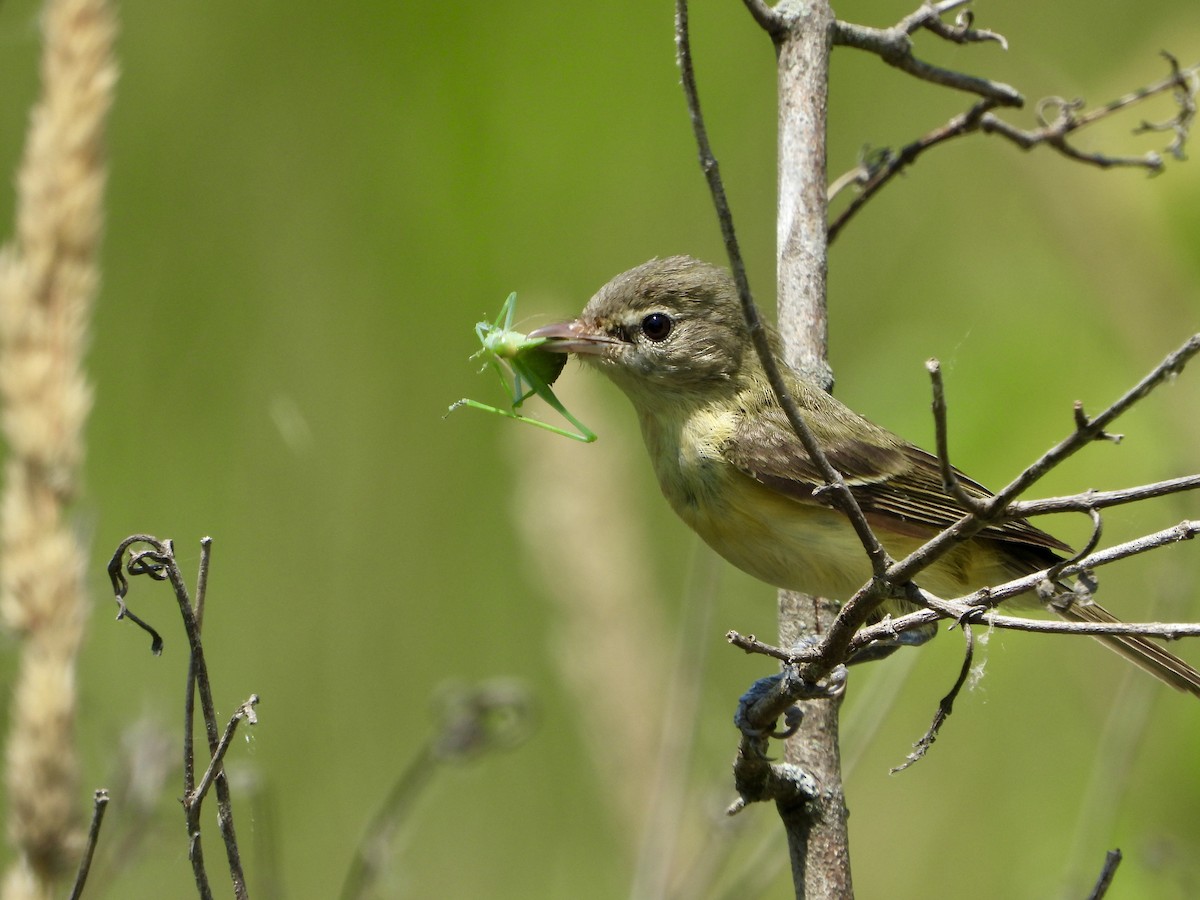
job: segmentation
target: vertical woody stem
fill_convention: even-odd
[[[778,208],[777,263],[778,320],[787,361],[810,379],[828,388],[833,384],[827,357],[826,273],[827,269],[826,126],[830,33],[835,18],[826,0],[785,0],[773,9],[780,27],[773,30],[778,62]],[[848,898],[853,896],[847,834],[847,814],[841,776],[838,724],[841,697],[803,701],[804,725],[787,744],[786,759],[814,777],[819,791],[817,799],[798,808],[779,808],[787,832],[797,897],[809,898]],[[780,641],[783,647],[827,630],[837,611],[832,602],[781,590],[779,598]]]

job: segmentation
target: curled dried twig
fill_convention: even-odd
[[[1084,511],[1092,521],[1092,530],[1086,543],[1073,555],[1047,570],[1046,581],[1052,589],[1063,571],[1069,566],[1077,564],[1092,553],[1099,544],[1103,531],[1103,518],[1100,510],[1092,508]],[[1090,584],[1083,587],[1090,589]]]
[[[254,722],[253,706],[259,701],[256,695],[240,707],[226,730],[226,740],[222,742],[200,635],[200,622],[212,543],[210,538],[202,539],[200,576],[198,580],[197,602],[194,606],[174,553],[173,541],[159,539],[147,534],[135,534],[122,541],[110,560],[107,569],[120,610],[118,618],[129,618],[153,635],[153,652],[160,653],[163,642],[156,631],[129,611],[126,602],[131,576],[145,575],[156,581],[170,581],[183,621],[190,649],[185,702],[185,729],[183,745],[184,794],[183,801],[193,872],[201,897],[213,896],[204,863],[200,824],[200,810],[210,782],[215,786],[218,805],[218,827],[224,841],[235,896],[241,900],[248,895],[234,824],[230,789],[221,761],[237,723],[243,718]],[[198,694],[205,728],[210,762],[197,787],[193,734],[194,702]],[[146,549],[133,549],[143,543]]]

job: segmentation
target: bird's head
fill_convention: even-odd
[[[582,361],[598,368],[636,402],[643,400],[652,406],[676,398],[700,396],[734,386],[753,352],[734,283],[725,269],[683,255],[649,261],[617,276],[600,289],[575,321],[543,326],[528,336],[547,338],[544,350],[577,354]]]

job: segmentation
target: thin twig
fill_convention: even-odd
[[[945,0],[947,1],[936,5],[935,10],[938,14],[926,17],[920,22],[921,26],[933,32],[940,37],[953,43],[961,44],[985,42],[994,42],[1007,52],[1008,44],[1004,36],[988,29],[973,29],[974,15],[970,10],[962,10],[956,18],[954,25],[949,25],[940,18],[941,14],[958,6],[966,5],[969,0]]]
[[[192,798],[196,796],[195,720],[196,682],[197,678],[195,654],[189,654],[188,666],[185,681],[183,736],[182,740],[185,818],[191,838],[192,858],[198,884],[204,883],[201,892],[208,888],[206,870],[204,866],[200,829],[200,808],[203,802],[192,802]],[[199,570],[197,578],[197,595],[195,603],[191,608],[197,634],[202,630],[203,613],[205,605],[203,598],[206,593],[211,545],[211,538],[206,537],[201,539],[201,553]],[[168,540],[167,545],[173,552],[173,546]]]
[[[1092,530],[1088,539],[1081,548],[1068,558],[1052,566],[1047,570],[1046,579],[1048,585],[1058,582],[1060,573],[1071,565],[1077,564],[1081,560],[1093,553],[1099,544],[1103,533],[1103,517],[1099,510],[1091,509],[1086,511],[1092,521]]]
[[[753,635],[744,636],[732,630],[726,633],[726,639],[728,643],[743,650],[749,654],[758,654],[768,656],[790,664],[795,662],[795,656],[792,651],[779,648],[761,641]]]
[[[1084,635],[1117,634],[1143,635],[1172,640],[1180,637],[1200,635],[1200,623],[1129,623],[1067,622],[1013,617],[989,611],[990,607],[1024,593],[1034,591],[1045,581],[1046,573],[1038,572],[978,591],[953,601],[946,601],[924,592],[920,595],[929,607],[860,629],[848,644],[851,652],[874,641],[892,638],[899,633],[946,618],[963,619],[995,627],[1034,632]],[[1174,543],[1192,539],[1200,534],[1200,520],[1189,520],[1167,529],[1098,551],[1062,569],[1058,576],[1065,578],[1082,575],[1094,569]],[[820,646],[795,651],[792,658],[799,663],[820,655]]]
[[[1175,82],[1175,96],[1181,110],[1175,116],[1163,122],[1155,123],[1145,121],[1134,130],[1134,134],[1169,131],[1175,136],[1165,151],[1178,160],[1186,159],[1183,148],[1197,113],[1196,95],[1200,92],[1200,65],[1194,65],[1186,70],[1181,70],[1175,57],[1163,50],[1162,55],[1168,62],[1172,69],[1172,77]]]
[[[1122,860],[1122,853],[1118,848],[1107,852],[1103,867],[1096,883],[1088,896],[1088,900],[1102,900],[1106,895],[1115,877],[1116,871]]]
[[[1200,473],[1129,488],[1102,491],[1090,490],[1080,494],[1026,501],[1015,501],[1006,506],[1005,518],[1027,518],[1040,515],[1065,512],[1085,512],[1193,490],[1200,489]]]
[[[856,181],[860,184],[860,191],[830,223],[828,233],[830,242],[836,239],[847,224],[875,195],[927,151],[949,141],[978,131],[983,117],[996,106],[995,100],[985,99],[975,103],[968,111],[952,118],[945,124],[896,151],[876,151],[874,159],[856,168],[863,176],[856,179],[851,173],[841,177],[838,183]]]
[[[199,630],[183,577],[172,552],[167,569],[187,632],[190,650],[189,681],[193,670],[196,690],[200,703],[210,757],[216,753],[220,740],[212,691]],[[227,859],[236,897],[240,900],[248,897],[233,818],[231,795],[224,769],[217,770],[215,779],[218,807],[218,828],[225,843]],[[195,832],[198,836],[198,813],[197,809],[197,828]]]
[[[936,449],[944,490],[950,495],[967,511],[980,514],[986,512],[986,504],[966,492],[958,478],[949,458],[947,416],[944,388],[939,361],[932,358],[925,363],[931,379],[933,393],[932,410],[935,425]]]
[[[118,605],[118,613],[116,617],[118,621],[127,618],[150,635],[152,640],[151,652],[155,655],[160,655],[164,644],[163,640],[156,630],[129,610],[125,601],[129,586],[128,581],[122,569],[125,554],[132,545],[139,543],[156,543],[157,539],[145,534],[134,534],[121,542],[108,563],[107,571],[114,590],[115,599]],[[139,568],[135,571],[131,569],[131,574],[146,574],[157,579],[157,573],[152,569]]]
[[[78,900],[81,896],[89,874],[98,840],[102,822],[109,800],[108,792],[104,789],[100,789],[94,792],[93,812],[83,856],[80,861],[75,881],[70,896],[70,900]]]
[[[239,723],[244,719],[251,725],[257,724],[256,706],[260,700],[258,694],[251,694],[247,701],[240,705],[229,721],[217,747],[213,754],[206,769],[192,794],[185,801],[199,807],[222,765],[224,757],[233,738]]]
[[[1074,433],[1046,452],[992,499],[991,506],[994,512],[1006,505],[1065,459],[1106,433],[1105,428],[1162,384],[1177,376],[1192,358],[1200,352],[1200,334],[1194,334],[1178,349],[1170,354],[1140,381],[1098,415],[1077,425]]]
[[[194,739],[196,684],[195,656],[189,656],[185,690],[183,738],[184,772],[184,793],[185,803],[196,794]],[[197,632],[202,631],[208,577],[211,558],[212,537],[201,538],[201,551],[196,591],[196,597],[193,609]],[[199,808],[196,809],[195,817],[198,824]],[[200,842],[198,830],[196,836],[196,843]],[[201,797],[208,790],[206,785]]]
[[[209,573],[210,569],[213,540],[210,536],[204,536],[200,542],[201,550],[199,568],[197,578],[195,604],[194,608],[197,628],[202,630]]]
[[[972,629],[969,623],[963,623],[962,630],[965,641],[964,656],[959,675],[951,689],[940,701],[930,726],[920,740],[913,745],[914,749],[901,764],[890,769],[890,774],[895,774],[906,769],[925,756],[936,740],[942,726],[952,713],[954,703],[967,681],[972,669],[974,648],[974,638]]]
[[[1065,561],[1058,569],[1093,552],[1101,537],[1102,523],[1099,512],[1101,508],[1167,495],[1200,488],[1200,475],[1191,475],[1131,488],[1104,492],[1089,490],[1073,496],[1031,501],[1013,501],[1006,507],[1002,520],[1010,521],[1036,515],[1072,511],[1086,513],[1093,519],[1093,530],[1087,544],[1070,559]],[[962,487],[949,458],[944,388],[938,361],[932,358],[926,364],[933,385],[933,400],[932,407],[935,424],[937,453],[945,490],[954,497],[965,510],[986,516],[991,515],[990,504],[967,493]],[[1078,402],[1074,407],[1076,431],[1086,429],[1091,425]],[[1120,439],[1101,430],[1096,439]],[[1052,568],[1050,576],[1053,581],[1057,573]]]

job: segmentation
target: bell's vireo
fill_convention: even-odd
[[[822,477],[781,410],[754,349],[732,278],[726,270],[686,256],[652,260],[612,279],[589,302],[577,320],[536,329],[529,338],[546,338],[545,350],[574,354],[606,375],[631,399],[662,491],[674,510],[704,541],[735,566],[774,586],[844,601],[873,575],[866,552],[844,513],[833,508]],[[882,544],[894,557],[901,558],[965,515],[962,507],[945,491],[937,458],[855,413],[781,362],[788,389],[832,465],[841,473]],[[955,547],[918,575],[916,581],[929,592],[949,598],[1051,567],[1071,553],[1069,546],[1023,520],[990,526]],[[1105,635],[1100,640],[1171,686],[1200,696],[1200,672],[1145,637]],[[1072,621],[1116,622],[1115,617],[1087,597],[1054,610]],[[985,488],[959,473],[962,488],[979,498],[991,496]],[[914,608],[899,601],[888,601],[880,612],[901,613]],[[772,332],[769,339],[779,360],[779,338]]]

